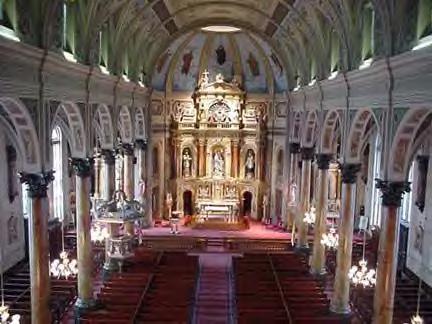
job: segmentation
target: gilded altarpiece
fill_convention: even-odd
[[[228,222],[237,222],[240,216],[248,215],[253,218],[258,218],[257,212],[261,203],[261,198],[264,188],[262,169],[263,161],[263,145],[265,136],[264,123],[261,110],[248,108],[245,104],[246,94],[235,81],[229,83],[224,81],[222,75],[217,75],[215,82],[209,82],[208,74],[204,72],[199,85],[190,101],[173,101],[172,106],[172,115],[171,132],[173,161],[175,161],[175,174],[170,186],[177,205],[177,209],[187,215],[195,216],[201,221],[207,220],[211,217],[218,217]]]

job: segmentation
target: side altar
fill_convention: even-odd
[[[246,94],[236,80],[227,83],[220,73],[211,83],[208,72],[204,72],[198,86],[193,95],[193,105],[175,107],[171,125],[171,158],[175,165],[174,176],[170,184],[172,194],[176,203],[175,208],[187,215],[193,216],[196,222],[201,223],[216,221],[228,223],[237,223],[246,215],[257,219],[265,190],[263,169],[265,142],[266,136],[262,111],[248,110],[245,105]]]

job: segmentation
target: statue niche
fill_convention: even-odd
[[[182,158],[182,173],[184,177],[189,177],[191,176],[192,158],[191,153],[189,148],[185,148],[183,151]]]
[[[224,149],[218,148],[214,150],[212,157],[213,158],[212,165],[212,176],[217,177],[221,178],[225,176],[225,160],[223,150]]]
[[[250,148],[247,152],[246,156],[245,167],[245,172],[246,178],[250,179],[255,177],[255,154],[253,150],[251,149]]]

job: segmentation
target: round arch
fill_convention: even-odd
[[[85,129],[83,119],[79,109],[77,105],[71,102],[63,102],[58,106],[51,124],[51,131],[57,125],[59,125],[62,129],[66,126],[69,132],[69,140],[71,152],[72,157],[83,158],[86,156],[86,142],[87,134],[85,133]],[[58,121],[60,120],[64,122],[61,126],[58,124],[62,124]]]
[[[374,130],[377,129],[379,134],[379,124],[374,115],[372,111],[368,108],[364,108],[357,111],[355,115],[352,123],[350,129],[347,142],[347,147],[346,158],[348,163],[359,163],[361,158],[361,154],[365,145],[365,143]]]
[[[122,142],[125,143],[132,143],[133,141],[133,135],[132,118],[129,110],[127,106],[122,106],[119,113],[119,118],[118,122],[119,128],[118,130],[120,134]]]
[[[390,152],[388,169],[389,171],[388,178],[392,181],[405,181],[408,176],[409,166],[414,154],[418,148],[418,145],[423,137],[424,132],[427,132],[432,122],[432,112],[430,108],[412,108],[405,114],[396,131]]]
[[[21,155],[23,163],[22,165],[23,171],[32,173],[41,171],[41,158],[39,148],[39,143],[36,130],[29,113],[24,104],[18,99],[6,97],[0,97],[0,116],[13,132],[17,144],[17,148]]]
[[[293,119],[292,128],[290,136],[290,141],[293,142],[300,143],[301,137],[301,128],[302,116],[301,112],[294,112]]]
[[[337,153],[337,141],[334,141],[340,133],[341,122],[342,120],[340,114],[337,110],[331,110],[326,113],[322,129],[321,144],[320,142],[321,149],[321,153],[329,154],[333,154]]]
[[[135,139],[140,139],[145,140],[148,138],[147,133],[145,118],[144,112],[142,107],[137,107],[135,110],[135,121],[134,125],[135,125],[134,129]]]
[[[106,149],[112,149],[114,146],[114,133],[112,119],[111,114],[109,110],[107,105],[101,104],[97,107],[94,117],[92,125],[95,130],[94,136],[98,138],[100,142],[101,148]]]
[[[318,116],[317,118],[317,113],[314,109],[313,111],[309,111],[306,113],[304,126],[303,126],[301,138],[301,145],[304,147],[313,147],[316,141],[318,126],[317,122]]]

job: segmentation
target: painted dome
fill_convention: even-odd
[[[152,80],[152,85],[155,90],[170,92],[191,92],[196,88],[200,75],[207,70],[212,80],[217,74],[221,73],[226,81],[230,81],[235,78],[248,93],[279,93],[287,90],[287,82],[282,62],[268,44],[249,32],[244,32],[240,30],[230,30],[226,32],[200,31],[191,32],[176,39],[167,50],[161,54],[155,65]]]

